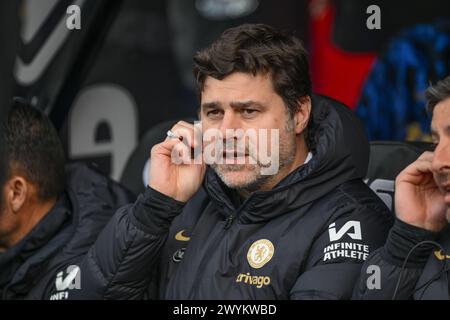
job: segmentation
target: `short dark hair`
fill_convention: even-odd
[[[17,172],[25,177],[29,181],[37,186],[39,199],[43,201],[58,197],[63,191],[65,182],[64,171],[65,159],[62,144],[54,127],[46,115],[41,111],[21,101],[15,101],[9,112],[7,121],[4,125],[2,134],[5,146],[4,146],[7,177],[10,178],[13,172]]]
[[[203,91],[205,79],[209,76],[220,80],[235,72],[251,73],[252,75],[270,73],[274,89],[282,98],[291,114],[297,111],[299,101],[304,97],[311,95],[311,83],[307,53],[301,41],[293,35],[277,30],[270,26],[262,24],[244,24],[237,27],[228,29],[209,47],[197,53],[194,58],[194,73],[197,83],[199,94]]]
[[[426,90],[425,95],[427,102],[427,106],[426,106],[428,113],[432,114],[434,109],[437,104],[449,98],[450,98],[450,76],[448,76],[442,80],[438,81],[435,85],[432,85]]]
[[[245,24],[225,30],[222,34],[211,46],[197,53],[194,58],[194,74],[197,84],[198,94],[200,98],[207,76],[220,80],[235,72],[241,72],[255,75],[260,74],[270,74],[274,90],[283,100],[291,117],[298,111],[299,102],[303,102],[304,98],[311,95],[311,81],[309,71],[308,55],[301,41],[292,34],[278,30],[265,24]],[[305,139],[309,149],[313,150],[313,141],[311,132],[312,114],[311,113],[307,131],[305,133]]]

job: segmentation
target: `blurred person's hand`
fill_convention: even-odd
[[[149,186],[154,189],[178,201],[187,202],[196,192],[201,186],[206,170],[206,166],[203,159],[198,159],[202,164],[195,164],[192,157],[194,148],[199,148],[202,142],[200,128],[184,121],[181,121],[172,127],[171,132],[180,138],[168,137],[161,143],[154,146],[151,151],[151,157],[149,175]],[[203,157],[201,153],[195,157]]]
[[[431,231],[437,232],[442,230],[446,226],[447,222],[446,217],[447,207],[444,201],[444,194],[439,188],[434,179],[432,169],[433,152],[424,152],[418,159],[403,170],[396,179],[395,198],[395,209],[398,218],[404,222],[417,227]]]

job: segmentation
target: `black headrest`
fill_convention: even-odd
[[[392,211],[394,211],[393,205],[395,180],[396,176],[406,167],[413,162],[424,152],[433,150],[433,144],[422,142],[405,142],[383,141],[374,141],[370,143],[370,157],[368,170],[366,178],[366,183],[370,186]]]

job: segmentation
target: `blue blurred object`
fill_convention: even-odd
[[[376,62],[366,82],[356,110],[358,115],[364,121],[370,140],[428,140],[429,127],[430,119],[425,109],[425,101],[424,92],[428,86],[450,74],[450,21],[440,21],[431,25],[418,25],[406,30],[392,40],[387,49]]]

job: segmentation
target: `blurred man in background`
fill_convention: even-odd
[[[400,173],[396,180],[395,203],[397,218],[384,247],[374,252],[363,266],[361,280],[353,295],[357,298],[370,299],[450,299],[447,262],[450,257],[450,232],[449,228],[450,212],[450,76],[427,89],[426,96],[428,103],[428,111],[432,113],[431,132],[436,147],[434,152],[425,152],[419,158]],[[377,284],[368,285],[373,279],[373,275],[366,272],[367,268],[375,265],[379,268]]]
[[[56,131],[47,117],[39,110],[17,101],[12,107],[1,133],[3,151],[0,172],[4,177],[0,184],[0,299],[57,299],[68,296],[71,290],[78,290],[80,273],[78,266],[104,226],[118,207],[133,200],[127,192],[107,178],[84,166],[76,165],[65,167],[64,151]]]

